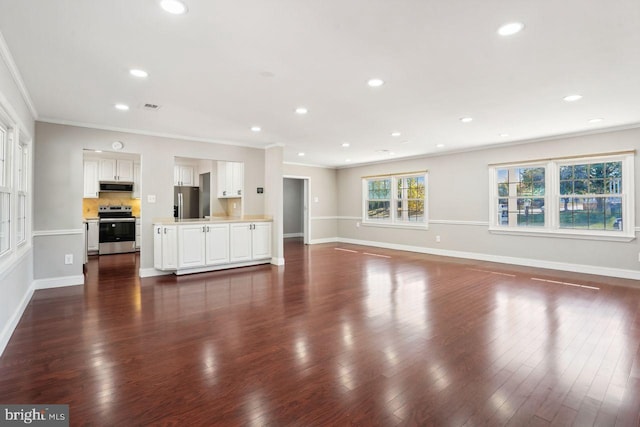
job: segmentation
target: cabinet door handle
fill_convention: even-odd
[[[164,234],[168,233],[167,232],[167,228],[165,226],[164,230]]]
[[[206,232],[206,226],[203,226],[202,229],[203,233]]]
[[[157,234],[161,234],[161,230],[159,227],[157,230]]]
[[[206,232],[209,232],[210,230],[209,226],[206,226]]]

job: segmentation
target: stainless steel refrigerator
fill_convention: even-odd
[[[181,186],[174,186],[174,217],[180,219],[199,218],[199,187]]]

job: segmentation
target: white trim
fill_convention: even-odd
[[[280,148],[286,147],[284,143],[273,143],[268,145],[267,144],[264,148],[265,150],[268,149],[281,147]]]
[[[49,230],[37,230],[32,233],[33,237],[48,236],[72,235],[84,234],[84,229],[71,229]]]
[[[16,308],[13,314],[5,326],[0,334],[0,355],[1,357],[9,341],[28,305],[33,295],[34,289],[33,283],[27,290],[20,303]]]
[[[154,268],[139,268],[139,272],[138,273],[140,278],[153,277],[158,276],[169,275],[173,273],[169,271],[161,271]]]
[[[149,136],[181,140],[212,143],[225,145],[240,146],[264,150],[266,148],[261,144],[254,144],[235,141],[222,141],[213,139],[194,137],[182,135],[136,129],[122,128],[110,126],[88,123],[42,117],[37,120],[41,122],[62,125],[93,129],[116,132],[121,132]]]
[[[336,167],[335,166],[321,165],[314,164],[310,164],[295,162],[291,162],[283,161],[283,165],[301,166],[305,167],[309,167],[327,169],[334,169],[335,171]]]
[[[574,231],[571,229],[561,229],[554,231],[546,229],[522,228],[512,227],[506,228],[490,227],[489,232],[493,234],[546,237],[557,238],[565,238],[583,240],[612,241],[621,242],[629,242],[635,240],[635,234],[625,234],[613,232],[597,232],[593,231],[589,233],[581,230]]]
[[[280,266],[285,265],[285,258],[272,257],[271,260],[271,264],[273,265]]]
[[[297,233],[287,233],[283,234],[283,238],[285,239],[289,238],[293,238],[304,237],[304,233],[299,232]]]
[[[309,244],[316,244],[333,243],[338,242],[340,241],[338,237],[328,237],[330,238],[326,238],[314,239],[309,242]]]
[[[314,220],[336,220],[340,217],[334,216],[316,216],[309,219]]]
[[[38,279],[33,281],[33,285],[34,290],[48,289],[55,288],[71,286],[84,285],[84,275],[75,275],[73,276],[66,276],[44,279]]]
[[[24,101],[31,113],[34,119],[38,119],[38,114],[33,102],[15,62],[6,42],[6,41],[0,31],[0,56],[7,67]]]
[[[409,223],[397,223],[393,224],[383,223],[384,222],[379,223],[372,221],[362,221],[361,224],[364,227],[369,227],[390,228],[403,229],[424,230],[428,230],[428,224],[424,223],[421,223],[413,225]]]
[[[353,216],[337,216],[336,219],[341,220],[350,220],[361,221],[362,219],[361,217]]]
[[[487,221],[474,221],[452,220],[429,220],[430,225],[431,224],[450,225],[454,225],[477,226],[489,226],[489,222]]]
[[[398,244],[343,238],[337,238],[337,242],[376,247],[435,255],[458,258],[471,259],[492,262],[548,269],[615,277],[627,279],[640,280],[640,271],[588,265],[565,263],[550,261],[494,255],[470,252],[438,249]]]

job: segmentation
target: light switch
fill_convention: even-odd
[[[314,202],[317,203],[319,202],[319,197],[315,196],[317,197],[314,197]]]
[[[156,195],[147,195],[147,202],[150,203],[156,203]]]

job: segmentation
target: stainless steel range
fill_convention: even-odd
[[[135,218],[132,214],[132,210],[131,206],[99,206],[98,217],[99,215],[99,255],[109,254],[135,252]]]

